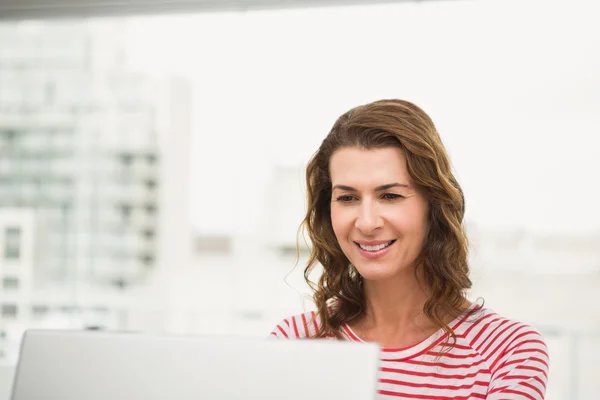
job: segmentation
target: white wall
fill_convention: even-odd
[[[600,32],[595,20],[596,3],[585,1],[502,1],[409,3],[382,6],[219,14],[135,19],[130,27],[130,62],[140,68],[173,72],[191,77],[196,91],[192,175],[193,222],[201,232],[253,232],[264,198],[261,194],[274,164],[303,165],[325,135],[337,116],[352,106],[380,98],[397,97],[414,101],[430,113],[447,145],[467,197],[467,217],[471,221],[489,226],[518,226],[544,231],[580,231],[600,228],[600,210],[595,209],[597,158],[600,154],[596,136],[600,128],[600,57],[598,51]]]

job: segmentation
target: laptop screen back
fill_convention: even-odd
[[[72,400],[103,400],[126,399],[130,400],[171,399],[183,400],[216,399],[240,400],[248,399],[329,400],[335,398],[350,400],[375,399],[379,349],[376,345],[323,340],[288,341],[229,337],[158,336],[122,333],[66,331],[27,331],[24,337],[11,400],[45,400],[49,399]]]

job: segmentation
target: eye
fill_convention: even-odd
[[[401,198],[406,198],[403,196],[398,194],[390,193],[384,193],[381,198],[385,200],[393,200]]]
[[[354,197],[350,195],[343,195],[336,198],[336,201],[343,203],[348,203],[354,200]]]

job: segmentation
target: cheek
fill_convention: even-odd
[[[348,227],[347,216],[340,208],[332,205],[331,210],[331,223],[338,242],[349,234],[350,228]]]
[[[408,210],[403,210],[403,212],[397,212],[391,215],[389,220],[390,220],[396,229],[398,231],[415,239],[423,240],[427,235],[429,227],[428,216],[425,214],[423,209],[412,209]]]
[[[426,240],[429,230],[429,220],[427,212],[423,213],[423,210],[420,210],[422,217],[414,221],[414,229],[415,233],[419,238],[422,243]]]

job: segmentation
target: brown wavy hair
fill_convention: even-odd
[[[421,189],[429,203],[429,232],[417,261],[418,268],[422,268],[422,276],[431,294],[423,309],[424,315],[436,326],[445,330],[454,342],[455,334],[444,321],[449,315],[455,318],[464,312],[465,290],[471,287],[467,257],[468,241],[463,227],[464,201],[462,190],[452,173],[449,158],[432,120],[422,109],[412,103],[401,100],[381,100],[354,108],[340,116],[307,165],[306,175],[308,207],[302,226],[308,234],[312,245],[309,259],[304,274],[305,279],[314,291],[313,297],[321,323],[315,337],[335,336],[343,339],[342,326],[363,315],[367,306],[360,277],[339,246],[331,222],[331,207],[332,186],[329,165],[332,154],[341,148],[356,147],[367,150],[394,147],[402,149],[406,157],[407,169],[412,179]],[[324,269],[317,283],[311,282],[309,275],[319,263]]]

